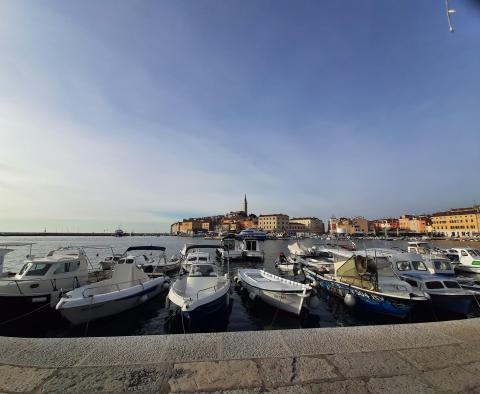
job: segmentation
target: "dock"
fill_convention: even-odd
[[[262,331],[150,336],[33,339],[0,337],[0,392],[44,393],[118,392],[154,393],[204,392],[259,393],[265,392],[288,393],[379,393],[387,391],[395,393],[476,392],[480,389],[480,318],[432,323]]]

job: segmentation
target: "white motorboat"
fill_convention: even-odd
[[[240,269],[238,272],[237,283],[248,291],[250,299],[254,300],[258,298],[268,304],[285,311],[299,315],[306,300],[310,295],[312,289],[310,286],[289,280],[269,273],[263,270],[257,269]]]
[[[151,277],[159,276],[163,276],[165,273],[179,269],[180,265],[180,261],[174,259],[167,261],[165,252],[166,248],[161,246],[132,246],[127,249],[117,263],[118,264],[129,264],[133,263],[138,266]],[[143,253],[145,252],[150,252],[149,256]]]
[[[229,304],[229,297],[230,281],[228,275],[228,268],[225,276],[219,273],[216,265],[212,263],[210,259],[204,258],[206,253],[197,251],[198,249],[207,248],[217,249],[219,245],[191,245],[185,248],[185,258],[194,257],[190,259],[186,265],[181,264],[185,269],[185,273],[178,278],[172,285],[168,294],[168,307],[173,307],[180,314],[182,318],[186,318],[191,322],[225,310]],[[189,253],[190,250],[195,250],[195,252]]]
[[[476,273],[480,273],[480,250],[469,247],[464,248],[452,248],[446,250],[446,255],[455,265],[455,269],[460,271]]]
[[[156,278],[150,278],[135,264],[118,264],[114,267],[112,278],[102,281],[80,287],[69,292],[61,298],[55,308],[69,321],[73,324],[81,324],[120,313],[136,307],[153,298],[161,292],[169,287],[170,279],[164,276]]]
[[[31,256],[25,263],[19,273],[12,277],[0,279],[0,320],[4,321],[19,317],[35,311],[46,310],[54,308],[63,293],[88,283],[88,259],[83,248],[70,248],[62,248],[49,252],[46,257],[38,258]]]
[[[222,259],[258,259],[263,261],[264,257],[264,252],[262,246],[263,242],[255,238],[242,237],[238,236],[227,236],[222,239],[222,248],[218,248],[216,251],[218,256]]]

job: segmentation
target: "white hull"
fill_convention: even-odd
[[[248,292],[251,299],[259,298],[266,303],[285,311],[299,315],[306,299],[310,296],[311,288],[310,286],[296,282],[268,273],[262,270],[252,269],[242,269],[238,271],[238,279],[240,283]]]
[[[57,305],[57,310],[59,310],[63,317],[73,324],[80,324],[121,313],[138,306],[158,295],[164,289],[166,281],[162,278],[158,278],[150,281],[142,286],[138,285],[127,289],[80,299],[72,299],[70,303],[68,298],[62,299]]]
[[[261,300],[270,305],[277,308],[293,314],[300,315],[304,302],[307,297],[300,293],[290,293],[270,291],[264,290],[251,286],[247,283],[242,283],[249,293],[259,297]],[[252,298],[254,296],[249,296]]]
[[[479,266],[459,264],[454,267],[454,269],[459,271],[475,273],[480,273],[480,266]]]

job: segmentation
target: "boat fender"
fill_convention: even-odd
[[[350,307],[354,307],[356,303],[355,297],[351,294],[349,293],[345,295],[344,300],[345,305],[349,306]]]
[[[239,279],[238,276],[234,276],[234,282],[237,283],[238,283]]]
[[[254,301],[258,298],[258,294],[257,296],[254,292],[250,292],[249,294],[249,298],[253,301]]]
[[[170,287],[170,283],[169,281],[165,281],[162,286],[163,290],[168,290]]]
[[[312,286],[315,287],[319,287],[319,285],[320,285],[318,281],[316,281],[316,280],[312,282]]]
[[[227,308],[230,304],[230,296],[228,292],[226,295],[226,302]]]
[[[167,296],[166,298],[165,305],[165,309],[170,309],[170,300]]]
[[[142,303],[148,300],[148,295],[145,294],[141,296],[140,299],[140,300]]]
[[[317,296],[312,293],[313,294],[309,297],[308,302],[309,307],[314,309],[318,307],[320,304],[320,302]]]

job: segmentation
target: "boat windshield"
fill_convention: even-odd
[[[201,277],[216,276],[215,269],[213,265],[204,264],[198,265],[194,264],[195,265],[192,265],[188,276]]]
[[[436,270],[452,270],[452,268],[451,263],[447,260],[434,260],[433,263]]]
[[[26,271],[26,276],[42,276],[46,274],[49,269],[51,265],[47,263],[31,263],[31,264],[27,272]]]
[[[395,272],[394,274],[390,261],[387,257],[377,257],[377,258],[373,260],[376,261],[377,271],[378,276],[385,277],[391,277],[395,276]]]
[[[420,271],[427,271],[427,269],[424,263],[420,261],[411,261],[413,262],[405,261],[400,261],[396,263],[398,271],[409,271],[413,270]]]

